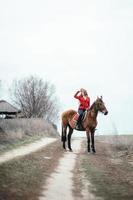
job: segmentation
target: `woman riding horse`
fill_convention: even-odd
[[[81,88],[79,92],[78,90],[74,96],[74,98],[78,99],[80,104],[79,105],[78,112],[79,116],[77,121],[76,128],[78,130],[82,129],[81,124],[81,119],[83,115],[83,114],[86,110],[90,108],[90,97],[88,97],[87,91],[85,89]]]
[[[87,147],[88,152],[90,152],[90,136],[91,138],[91,144],[92,152],[94,153],[96,152],[95,147],[94,139],[94,135],[97,124],[97,116],[99,111],[106,115],[108,114],[108,112],[106,108],[102,99],[102,96],[101,98],[97,97],[97,98],[91,106],[89,110],[87,112],[86,117],[84,121],[82,121],[82,126],[84,131],[86,131],[87,139],[88,144]],[[65,145],[67,137],[68,137],[68,147],[70,151],[72,151],[71,144],[71,136],[73,132],[73,129],[75,129],[74,122],[73,124],[73,119],[75,115],[77,112],[74,110],[69,110],[62,113],[62,136],[61,136],[63,144],[63,148],[66,149],[66,147]],[[67,128],[69,128],[68,136],[67,134]]]

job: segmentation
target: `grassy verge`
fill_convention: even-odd
[[[102,147],[99,146],[99,150],[101,147],[101,152],[99,152],[99,155],[84,155],[81,160],[81,165],[84,171],[87,180],[91,182],[92,183],[91,187],[89,184],[88,188],[96,197],[100,197],[105,200],[129,200],[133,199],[133,189],[132,191],[133,185],[133,168],[127,163],[123,162],[120,164],[113,164],[109,158],[107,154],[106,156],[102,150]]]
[[[60,143],[61,142],[57,141],[34,153],[21,158],[12,160],[1,165],[0,166],[0,199],[5,200],[34,200],[38,199],[38,197],[41,191],[42,184],[44,184],[47,178],[56,166],[58,163],[58,158],[62,155],[63,151],[61,151]],[[49,159],[45,158],[49,157]]]

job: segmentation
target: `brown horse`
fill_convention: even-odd
[[[87,112],[86,117],[82,122],[81,124],[83,128],[82,131],[86,131],[87,139],[88,144],[87,147],[88,152],[90,152],[90,135],[91,137],[91,144],[92,152],[94,153],[96,152],[95,148],[94,139],[94,135],[97,124],[97,116],[99,111],[106,115],[108,114],[108,112],[106,108],[102,99],[102,97],[97,97],[97,98],[91,106],[89,110]],[[74,110],[68,110],[62,113],[62,136],[61,136],[63,144],[63,148],[66,149],[65,143],[67,138],[68,137],[68,146],[69,150],[72,151],[71,144],[71,136],[73,132],[73,129],[75,129],[74,122],[73,124],[74,116],[75,116],[77,112]],[[68,136],[67,137],[67,130],[68,126],[69,128]]]

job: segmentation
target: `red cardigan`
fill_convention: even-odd
[[[89,109],[90,107],[90,99],[87,95],[87,97],[85,100],[82,95],[78,95],[78,93],[81,91],[77,91],[75,95],[74,94],[74,98],[78,99],[80,103],[79,108],[80,109]]]

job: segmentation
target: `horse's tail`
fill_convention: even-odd
[[[63,141],[63,125],[62,127],[61,138],[62,143]]]

